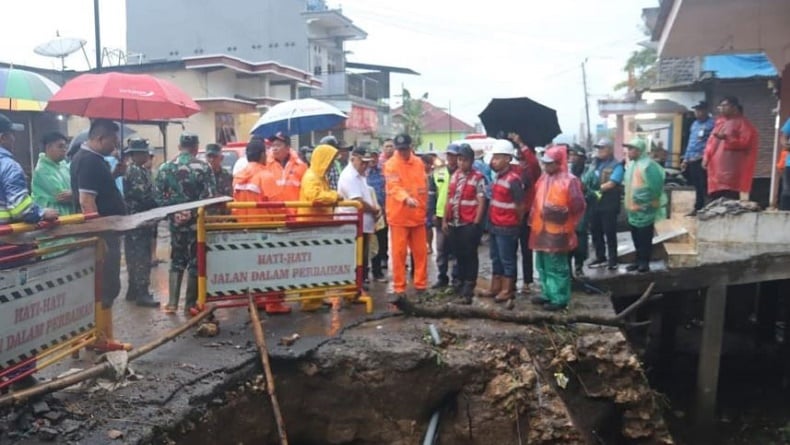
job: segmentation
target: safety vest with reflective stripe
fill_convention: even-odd
[[[510,189],[510,184],[514,181],[520,181],[519,174],[512,168],[502,175],[498,176],[492,185],[492,194],[489,212],[491,224],[498,226],[519,226],[519,216],[517,211],[515,202]]]
[[[474,223],[476,217],[478,204],[477,197],[477,190],[479,182],[484,180],[483,174],[473,169],[468,173],[464,173],[459,169],[453,174],[449,184],[447,197],[448,201],[447,206],[447,215],[448,221],[454,222],[454,217],[456,206],[458,210],[459,217],[458,224],[462,225]],[[459,196],[457,195],[458,182],[465,178],[463,187]],[[437,205],[437,214],[439,208]]]
[[[448,196],[448,188],[451,176],[447,167],[442,167],[433,171],[432,177],[437,190],[435,215],[439,218],[443,218],[445,213],[445,208]]]
[[[9,151],[0,146],[0,224],[5,224],[22,221],[32,223],[40,220],[41,214],[41,210],[32,199],[29,193],[24,172],[19,164],[13,157]]]

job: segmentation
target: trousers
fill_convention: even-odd
[[[148,295],[150,284],[151,258],[151,241],[155,233],[149,228],[140,228],[127,233],[125,240],[125,255],[128,278],[128,295],[136,297]]]
[[[182,272],[187,270],[191,276],[197,276],[197,258],[196,254],[197,240],[195,231],[177,231],[171,230],[171,259],[170,272]]]
[[[396,293],[402,293],[406,291],[406,266],[407,252],[411,251],[413,258],[414,279],[413,282],[415,290],[425,290],[427,286],[427,230],[424,225],[410,227],[396,226],[390,226],[390,231],[393,266],[393,291]]]
[[[464,282],[476,282],[479,270],[479,264],[478,247],[482,233],[482,228],[474,224],[468,224],[460,226],[451,226],[447,238],[447,242],[453,255],[455,256],[458,269],[458,279]]]
[[[568,253],[553,253],[536,251],[536,267],[538,271],[542,291],[545,298],[555,305],[563,306],[567,305],[571,295],[571,278],[568,257]]]

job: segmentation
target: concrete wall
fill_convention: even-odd
[[[790,233],[786,229],[790,224],[790,212],[767,212],[753,212],[736,215],[725,215],[707,220],[698,220],[696,238],[701,242],[729,244],[737,243],[748,244],[765,244],[779,247],[790,245]]]
[[[310,50],[307,38],[307,25],[301,13],[306,10],[306,2],[302,0],[235,0],[231,2],[224,0],[134,0],[127,2],[127,53],[132,54],[139,53],[143,55],[143,62],[157,60],[179,60],[184,57],[215,54],[225,54],[253,62],[275,60],[283,64],[308,71]]]

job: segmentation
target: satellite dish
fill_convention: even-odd
[[[39,45],[34,48],[34,52],[37,54],[48,57],[56,57],[61,59],[62,69],[65,69],[64,59],[69,55],[82,49],[84,54],[84,47],[87,41],[83,39],[63,37],[59,37],[43,44]]]

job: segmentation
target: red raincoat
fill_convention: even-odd
[[[719,117],[707,142],[704,154],[704,161],[707,165],[708,175],[708,194],[725,190],[737,191],[746,193],[750,192],[756,164],[759,140],[756,128],[745,118],[741,116],[729,118]],[[719,139],[714,135],[721,133],[726,135],[724,139]]]
[[[530,221],[531,231],[529,245],[532,250],[552,253],[569,252],[576,248],[579,243],[574,229],[584,214],[586,205],[580,180],[568,172],[566,148],[561,146],[553,146],[547,149],[546,154],[554,158],[559,165],[559,171],[551,175],[544,173],[540,177],[535,187],[535,198],[530,214]]]

